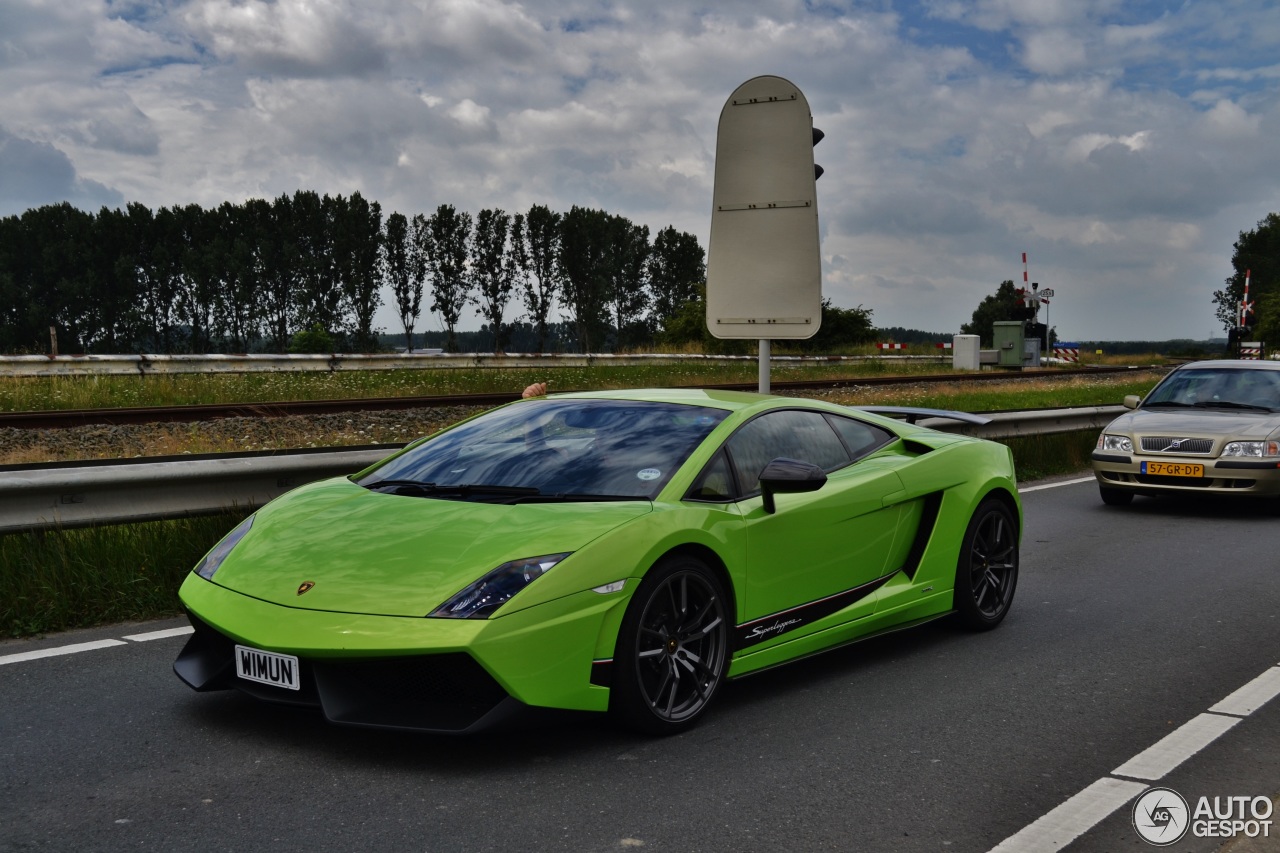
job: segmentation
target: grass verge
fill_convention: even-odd
[[[0,536],[0,636],[22,637],[116,622],[161,618],[181,612],[176,590],[199,557],[244,516],[225,515],[136,524]]]
[[[548,381],[551,392],[573,390],[660,387],[756,381],[758,366],[752,359],[732,362],[691,362],[678,364],[600,365],[578,367],[478,368],[353,371],[326,373],[171,374],[138,376],[107,376],[0,377],[0,411],[29,411],[339,399],[452,395],[482,393],[516,392],[534,382]],[[870,376],[932,374],[949,369],[936,362],[900,362],[867,361],[861,362],[774,363],[771,373],[773,381],[843,379]]]
[[[1013,451],[1018,479],[1023,482],[1059,475],[1084,471],[1090,468],[1090,456],[1098,441],[1098,431],[1092,429],[1052,435],[1017,437],[1003,440]]]

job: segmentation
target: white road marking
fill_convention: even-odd
[[[1147,785],[1139,782],[1102,778],[992,849],[989,853],[1054,853],[1064,847],[1146,789]]]
[[[1269,669],[1213,706],[1210,713],[1202,713],[1112,772],[1130,779],[1102,778],[996,846],[988,853],[1056,853],[1089,830],[1189,758],[1197,753],[1280,693],[1280,666]]]
[[[1093,482],[1097,479],[1091,475],[1091,476],[1024,488],[1020,487],[1018,492],[1021,494],[1065,486],[1089,482]]]
[[[12,654],[0,656],[0,665],[15,663],[43,658],[65,655],[111,647],[128,645],[124,641],[113,639],[101,640],[39,650]]]
[[[1274,667],[1239,689],[1209,709],[1211,712],[1247,716],[1280,693],[1280,667]]]
[[[1240,722],[1241,718],[1202,713],[1113,771],[1115,775],[1151,781],[1160,779]]]
[[[107,648],[128,645],[125,641],[144,642],[188,635],[195,630],[189,626],[181,627],[125,636],[121,639],[107,639],[68,645],[33,651],[0,655],[0,665],[10,664],[51,657],[73,654]]]
[[[123,639],[135,642],[144,642],[192,634],[195,630],[190,626],[185,626],[176,628],[156,631],[140,634],[130,635],[126,635]]]

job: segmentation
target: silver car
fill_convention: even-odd
[[[1131,411],[1120,416],[1103,431],[1091,456],[1102,500],[1109,505],[1128,505],[1135,494],[1226,494],[1252,496],[1280,495],[1280,362],[1225,360],[1194,362],[1171,371],[1144,399],[1130,394],[1123,403]]]

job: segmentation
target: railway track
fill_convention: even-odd
[[[519,392],[481,394],[300,401],[283,401],[225,404],[12,412],[0,412],[0,428],[35,429],[56,429],[92,425],[118,425],[156,423],[195,422],[236,417],[266,418],[293,415],[307,415],[370,411],[386,411],[455,406],[497,406],[520,398]],[[1113,374],[1154,368],[1104,367],[1069,370],[932,374],[915,376],[861,377],[841,379],[780,381],[770,384],[774,392],[925,383],[1061,379],[1087,375]],[[696,386],[704,389],[747,391],[756,391],[757,383],[725,383]]]

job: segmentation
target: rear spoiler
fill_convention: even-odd
[[[913,407],[883,406],[854,406],[849,408],[875,414],[904,419],[910,424],[915,424],[919,419],[932,417],[949,419],[975,425],[983,425],[991,422],[990,418],[960,411]]]

